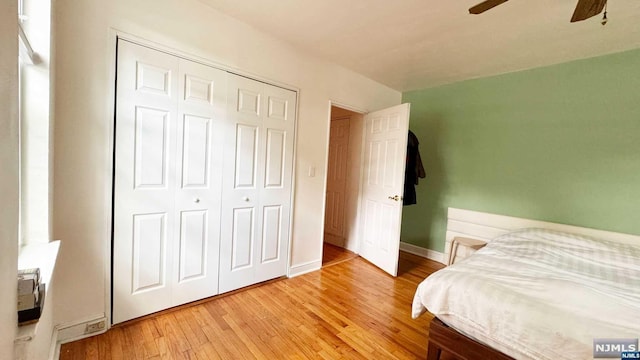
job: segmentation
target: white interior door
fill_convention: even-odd
[[[339,119],[331,120],[330,127],[329,153],[327,179],[325,222],[325,241],[338,246],[344,247],[345,226],[346,192],[349,151],[350,120],[348,117]]]
[[[291,199],[291,178],[293,166],[293,149],[296,93],[240,76],[229,74],[228,82],[227,135],[224,160],[222,220],[220,255],[220,292],[226,292],[259,282],[285,275],[287,269]]]
[[[402,210],[402,202],[410,107],[409,103],[396,106],[367,114],[364,118],[365,134],[364,138],[363,175],[361,207],[362,216],[361,220],[360,255],[393,276],[397,276]]]
[[[198,64],[121,40],[118,49],[114,193],[113,295],[113,322],[117,323],[191,301],[214,295],[218,292],[218,257],[222,148],[221,121],[224,117],[226,92],[225,72]]]

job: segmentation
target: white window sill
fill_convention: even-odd
[[[47,243],[26,245],[21,248],[18,259],[18,269],[36,268],[40,268],[41,282],[46,284],[45,291],[45,305],[47,302],[47,295],[51,289],[51,280],[57,257],[60,244],[59,240]],[[27,325],[19,326],[15,342],[19,343],[31,341],[35,336],[39,322]]]

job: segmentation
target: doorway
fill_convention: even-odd
[[[405,103],[368,113],[364,115],[335,106],[331,108],[326,184],[324,246],[341,248],[357,254],[391,275],[397,276],[399,255],[404,183],[410,109],[410,104]]]
[[[357,256],[358,207],[360,186],[360,177],[363,123],[363,115],[359,113],[336,106],[331,107],[326,193],[323,253],[323,266],[335,264]]]

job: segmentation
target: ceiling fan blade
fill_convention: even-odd
[[[599,14],[604,8],[607,1],[605,0],[579,0],[570,22],[575,22],[584,20]]]
[[[469,9],[469,13],[472,14],[480,14],[495,7],[508,1],[509,0],[487,0],[474,6]]]

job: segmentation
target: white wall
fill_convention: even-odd
[[[0,6],[0,60],[0,170],[0,198],[2,202],[0,210],[0,359],[13,359],[14,343],[17,326],[16,298],[17,294],[16,280],[17,276],[19,191],[18,184],[18,73],[17,12],[17,1],[1,1]]]
[[[111,161],[110,140],[113,119],[109,118],[113,88],[110,79],[113,63],[109,28],[114,28],[182,51],[290,85],[300,88],[295,194],[293,223],[292,266],[320,262],[323,226],[324,176],[330,99],[360,109],[375,110],[400,103],[402,94],[352,72],[298,52],[288,45],[218,12],[195,0],[87,0],[83,1],[57,0],[55,13],[56,43],[56,85],[54,187],[54,219],[53,236],[63,241],[56,276],[56,321],[64,323],[105,312],[108,305],[105,301],[107,248],[110,241],[109,187],[111,174],[106,171]],[[318,169],[314,178],[307,177],[307,168],[311,165]]]

